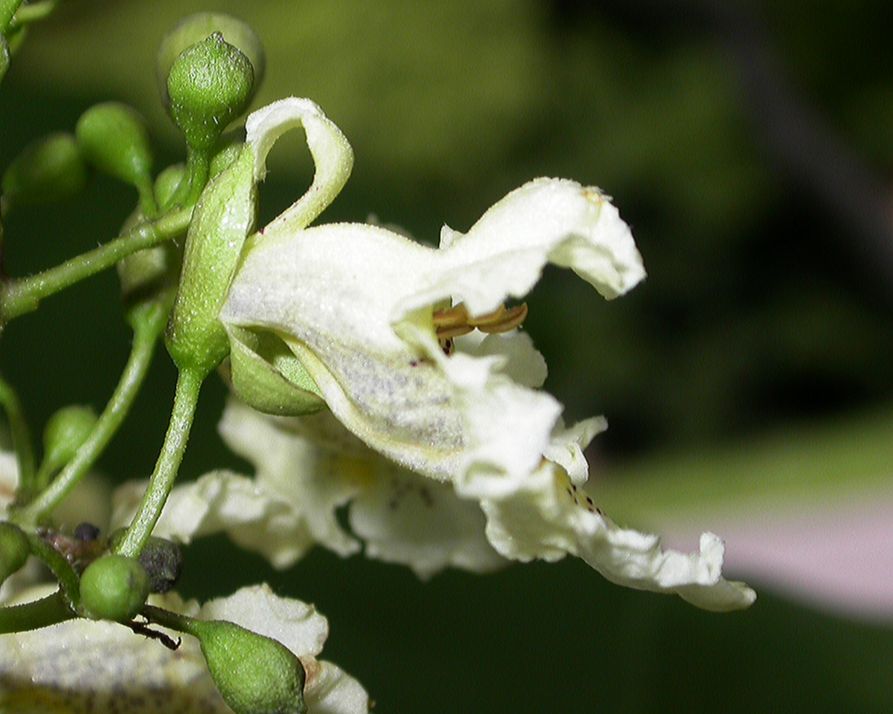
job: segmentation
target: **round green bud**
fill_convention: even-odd
[[[156,65],[156,72],[163,100],[166,106],[170,101],[167,82],[172,66],[181,52],[211,35],[219,32],[227,42],[235,47],[247,57],[253,67],[255,91],[260,85],[265,71],[265,56],[263,46],[258,36],[248,24],[234,17],[222,13],[200,12],[184,18],[165,36],[159,48]]]
[[[80,447],[87,439],[95,426],[97,419],[95,412],[90,407],[79,405],[72,405],[61,409],[51,416],[45,428],[43,436],[44,450],[44,459],[53,470],[60,468],[70,461]]]
[[[66,133],[55,133],[29,145],[15,158],[3,175],[2,190],[5,200],[10,206],[53,202],[78,193],[86,183],[86,169],[74,136]]]
[[[114,554],[108,554],[97,559],[84,570],[80,580],[80,594],[85,613],[89,618],[119,621],[126,621],[132,619],[144,605],[150,590],[150,580],[144,568],[137,560]]]
[[[225,41],[222,34],[218,32],[180,52],[173,64],[167,82],[171,116],[184,135],[189,146],[196,151],[209,153],[228,124],[248,106],[253,85],[253,69],[247,57],[235,47]]]
[[[303,696],[305,673],[299,659],[281,643],[226,621],[193,621],[189,632],[198,638],[211,675],[223,698],[236,714],[305,714],[307,710]]]
[[[132,185],[142,188],[151,186],[152,152],[144,119],[132,107],[116,102],[106,102],[91,107],[78,120],[75,132],[79,148],[85,160],[99,170]]]
[[[7,522],[1,522],[0,527],[0,585],[8,577],[20,569],[25,563],[30,553],[30,549],[26,535],[19,527]]]

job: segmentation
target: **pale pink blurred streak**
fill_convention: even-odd
[[[821,609],[866,619],[893,622],[893,489],[868,496],[853,497],[844,501],[797,505],[790,503],[763,508],[757,507],[742,513],[699,520],[693,524],[658,523],[667,544],[680,549],[689,549],[697,540],[700,529],[709,529],[720,535],[726,541],[726,558],[724,572],[729,578],[745,580],[756,589],[773,590]]]

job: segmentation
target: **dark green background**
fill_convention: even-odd
[[[313,97],[344,130],[357,152],[354,176],[322,220],[364,220],[370,212],[433,243],[443,221],[462,231],[505,192],[536,175],[568,176],[613,194],[643,253],[650,277],[628,297],[606,304],[580,281],[551,269],[531,297],[528,328],[550,363],[549,389],[565,402],[570,419],[605,412],[612,426],[592,454],[630,518],[637,508],[622,499],[625,473],[647,480],[651,462],[720,450],[711,472],[697,474],[678,499],[696,501],[705,478],[734,494],[738,470],[722,468],[725,446],[739,454],[768,431],[782,434],[833,418],[841,434],[866,411],[883,411],[893,395],[890,275],[861,249],[870,230],[815,188],[816,173],[802,174],[768,138],[764,111],[743,88],[732,35],[719,33],[703,3],[510,1],[431,3],[390,0],[371,2],[70,2],[28,38],[0,91],[0,165],[5,165],[25,143],[50,131],[70,128],[89,104],[110,98],[128,101],[149,117],[162,165],[182,155],[158,103],[152,55],[165,29],[196,8],[230,11],[253,23],[268,47],[268,77],[256,105],[290,94]],[[450,571],[423,585],[404,569],[316,552],[287,573],[277,573],[219,537],[192,548],[183,593],[202,597],[226,593],[249,580],[268,580],[278,591],[315,602],[333,624],[325,654],[361,680],[385,712],[686,711],[893,711],[889,682],[893,640],[888,629],[819,614],[780,599],[764,586],[753,610],[724,617],[703,613],[677,600],[616,589],[578,562],[516,566],[486,579]],[[893,153],[893,100],[889,2],[782,2],[744,5],[765,31],[775,73],[875,186],[885,192]],[[59,406],[81,401],[101,409],[129,349],[113,274],[104,275],[51,300],[4,331],[0,367],[18,388],[36,428]],[[7,223],[7,267],[13,275],[38,270],[112,237],[134,201],[128,190],[98,176],[79,200],[17,213]],[[175,373],[162,353],[133,415],[102,461],[102,471],[119,480],[148,473],[163,433]],[[206,392],[182,474],[187,479],[233,460],[215,434],[225,390],[216,383]],[[274,152],[272,172],[262,192],[263,214],[273,216],[309,183],[310,164],[296,137]],[[807,459],[811,441],[791,439]],[[875,443],[887,448],[883,428]]]

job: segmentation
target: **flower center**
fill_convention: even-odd
[[[453,350],[453,338],[470,333],[475,329],[485,333],[496,333],[507,332],[520,326],[526,318],[528,313],[528,307],[526,302],[508,309],[502,304],[495,311],[476,317],[470,316],[464,304],[460,303],[454,306],[437,310],[433,314],[433,322],[437,337],[445,353],[449,355]]]

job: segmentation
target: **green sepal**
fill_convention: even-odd
[[[190,149],[203,154],[209,154],[227,125],[247,107],[251,97],[255,74],[250,61],[240,50],[225,41],[221,33],[217,32],[183,50],[174,60],[167,78],[169,113],[182,132]]]
[[[162,98],[165,104],[169,103],[167,80],[174,62],[183,51],[213,34],[219,32],[227,42],[235,47],[247,57],[253,67],[254,77],[253,92],[260,86],[265,70],[265,53],[259,37],[249,25],[234,17],[222,13],[206,12],[199,12],[184,18],[171,30],[166,34],[158,50],[156,62],[156,71]]]
[[[145,121],[133,108],[118,102],[105,102],[92,107],[82,114],[76,125],[75,133],[80,150],[85,160],[97,169],[137,188],[141,191],[150,191],[152,184],[151,173],[153,160],[151,147]]]
[[[8,577],[19,570],[25,563],[31,552],[27,536],[21,529],[9,522],[0,522],[0,585],[4,582]]]
[[[49,135],[27,146],[13,161],[3,175],[2,186],[4,200],[8,206],[49,203],[77,194],[86,184],[86,169],[76,141],[73,135],[59,132]]]
[[[282,416],[301,416],[317,412],[325,406],[320,390],[298,360],[290,351],[281,339],[269,332],[257,332],[234,326],[227,326],[230,343],[230,374],[233,391],[247,404],[260,412]]]
[[[244,146],[229,167],[210,182],[204,190],[196,207],[186,241],[180,283],[166,338],[168,350],[180,370],[191,370],[204,377],[224,359],[229,351],[229,342],[224,328],[218,318],[238,263],[245,240],[255,223],[256,191],[253,174],[253,154],[250,147]]]
[[[188,632],[198,638],[211,675],[223,698],[236,714],[305,714],[307,710],[303,695],[305,672],[298,657],[276,640],[252,632],[231,622],[190,620]]]

